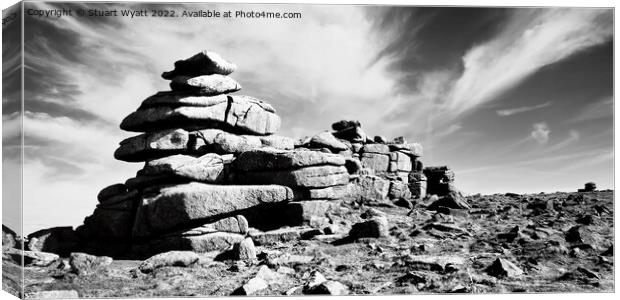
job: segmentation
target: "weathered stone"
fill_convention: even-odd
[[[163,157],[175,154],[184,153],[187,149],[189,141],[189,133],[182,129],[170,129],[159,131],[151,132],[128,138],[122,141],[119,147],[114,153],[114,157],[119,160],[131,162],[136,162]]]
[[[353,238],[362,238],[366,237],[373,238],[387,237],[389,234],[389,230],[387,217],[383,216],[375,216],[366,221],[359,223],[354,224],[350,232],[349,231],[349,236]]]
[[[412,171],[412,161],[411,157],[401,152],[392,152],[390,153],[391,157],[391,162],[395,164],[395,167],[391,168],[393,170],[389,170],[393,172],[401,171],[408,172]]]
[[[84,253],[70,253],[69,263],[73,271],[78,275],[87,275],[96,273],[106,269],[112,262],[114,260],[110,257],[104,256],[97,256],[91,255]]]
[[[345,165],[345,159],[339,155],[322,153],[314,151],[303,151],[295,150],[291,151],[283,150],[279,150],[271,148],[263,148],[242,153],[238,156],[233,164],[234,168],[239,170],[246,171],[285,170],[305,167],[326,165],[341,166]]]
[[[268,284],[267,283],[264,279],[260,278],[252,278],[242,286],[235,290],[232,294],[235,295],[245,295],[249,296],[254,295],[258,292],[267,288],[268,288]]]
[[[212,75],[204,75],[195,77],[183,76],[178,76],[172,79],[170,83],[170,86],[173,91],[182,92],[189,92],[197,94],[197,95],[212,96],[234,92],[241,89],[241,85],[230,77],[218,74],[214,74]]]
[[[2,225],[2,245],[3,249],[7,249],[16,248],[17,244],[16,237],[17,236],[15,232],[11,229],[4,225]]]
[[[383,136],[375,136],[373,139],[374,142],[376,143],[385,144],[387,143],[387,139]]]
[[[69,299],[80,298],[79,293],[75,290],[49,290],[47,291],[42,291],[30,292],[26,294],[26,299]]]
[[[143,273],[149,273],[159,268],[164,267],[170,266],[181,267],[187,267],[194,264],[198,262],[200,258],[195,252],[189,251],[170,251],[164,253],[158,254],[147,259],[140,263],[138,269]]]
[[[339,130],[333,133],[334,136],[340,139],[348,141],[355,143],[362,143],[367,142],[368,138],[367,134],[363,131],[361,127],[357,126],[352,126],[354,127],[350,127]]]
[[[411,255],[407,257],[407,263],[408,267],[412,269],[416,269],[436,271],[443,272],[447,266],[461,266],[465,264],[465,258],[459,256],[443,255]]]
[[[323,274],[317,271],[312,271],[305,285],[304,286],[304,292],[308,291],[327,281],[327,280]]]
[[[291,138],[287,137],[274,135],[269,135],[271,136],[258,136],[261,141],[263,147],[269,147],[277,149],[287,150],[291,150],[294,149],[294,145],[295,141]]]
[[[233,250],[235,258],[239,260],[247,261],[251,261],[256,260],[256,249],[254,245],[253,241],[251,238],[247,238],[245,239],[239,243],[235,244]]]
[[[31,266],[46,267],[56,262],[60,259],[59,255],[52,253],[43,252],[37,251],[24,251],[13,248],[8,249],[3,249],[3,256],[6,255],[10,256],[17,264],[21,265],[22,259],[23,257],[23,264],[26,266]]]
[[[166,106],[141,108],[126,117],[121,124],[121,129],[129,131],[151,131],[163,129],[178,128],[193,130],[209,128],[226,129],[232,132],[262,135],[268,135],[277,132],[280,126],[280,118],[274,113],[265,108],[262,102],[257,102],[255,99],[243,96],[228,96],[229,101],[210,106],[190,106],[172,107]]]
[[[365,168],[369,168],[374,170],[377,172],[387,172],[389,167],[390,159],[389,155],[385,154],[369,153],[363,153],[360,158],[362,166]]]
[[[435,210],[439,207],[445,207],[457,209],[469,209],[471,208],[464,197],[462,196],[460,192],[456,191],[452,191],[447,195],[442,197],[438,200],[431,203],[427,208],[429,210]]]
[[[361,169],[362,169],[362,165],[360,160],[356,158],[346,158],[345,165],[346,168],[348,173],[351,174],[358,174]]]
[[[179,75],[194,76],[216,74],[226,75],[230,74],[236,70],[236,65],[226,60],[215,52],[205,50],[187,59],[175,61],[174,67],[175,66],[174,70],[161,74],[164,79],[171,79]]]
[[[331,125],[332,129],[338,131],[349,128],[354,127],[361,127],[361,123],[359,121],[355,120],[342,120],[337,122],[336,122]]]
[[[134,236],[146,236],[151,230],[156,231],[168,230],[177,226],[201,220],[212,219],[227,215],[265,203],[272,203],[293,200],[293,193],[291,189],[283,186],[271,185],[249,186],[230,186],[195,183],[186,184],[163,188],[157,195],[145,198],[138,209],[136,220],[133,230]]]
[[[138,191],[133,189],[128,191],[111,197],[102,202],[97,205],[98,208],[103,208],[117,210],[128,210],[134,208],[136,202],[139,197]]]
[[[296,201],[287,203],[285,207],[281,209],[281,213],[287,224],[294,225],[305,225],[310,224],[314,217],[325,217],[328,212],[336,209],[340,205],[339,201],[325,200],[314,200],[312,201]]]
[[[224,177],[224,166],[222,158],[218,155],[213,153],[209,153],[197,158],[186,155],[175,155],[155,160],[148,161],[142,171],[144,175],[168,175],[182,177],[201,182],[214,183],[222,182]]]
[[[239,184],[274,184],[293,187],[320,188],[348,184],[349,180],[349,175],[344,166],[313,166],[299,169],[291,170],[258,171],[254,172],[239,172],[234,174],[234,181]]]
[[[69,226],[70,227],[57,227],[40,230],[29,235],[28,236],[28,250],[40,252],[48,252],[58,254],[62,256],[66,256],[75,249],[76,249],[79,243],[79,240],[73,228]]]
[[[296,200],[332,200],[341,199],[348,195],[348,189],[346,185],[339,185],[325,188],[317,189],[294,189],[295,197]]]
[[[377,176],[369,175],[363,175],[358,178],[357,183],[357,194],[362,200],[369,201],[383,201],[387,200],[388,195],[390,186],[390,181],[381,178]]]
[[[245,217],[241,215],[236,216],[224,218],[214,222],[205,224],[195,228],[171,234],[172,235],[195,236],[202,235],[207,233],[220,232],[225,232],[234,233],[245,234],[249,231],[249,226],[247,221]]]
[[[508,277],[510,278],[517,277],[523,274],[523,271],[511,262],[505,259],[501,258],[497,258],[490,266],[485,269],[486,273],[492,276],[497,277]]]
[[[150,256],[158,253],[170,251],[191,251],[201,253],[215,251],[222,251],[231,249],[236,244],[242,241],[245,237],[241,234],[224,232],[213,232],[200,235],[170,234],[152,239],[147,242],[134,244],[131,252],[137,256]]]
[[[272,245],[280,243],[284,243],[301,239],[302,232],[309,229],[291,228],[283,228],[264,232],[251,230],[249,235],[256,244],[261,246],[268,245]]]
[[[109,199],[115,196],[126,193],[127,192],[127,188],[124,184],[120,183],[118,183],[109,186],[103,189],[98,193],[97,198],[100,203],[105,202]]]
[[[226,133],[222,133],[217,135],[214,140],[215,150],[221,153],[229,153],[236,154],[262,147],[262,141],[257,137],[253,136],[249,136],[235,135]]]
[[[389,148],[387,145],[383,144],[367,144],[362,147],[361,152],[364,153],[370,153],[385,154],[389,154],[390,152]]]
[[[399,181],[390,181],[390,185],[389,189],[388,196],[391,199],[411,199],[412,196],[410,191],[408,185],[403,182]]]
[[[348,149],[347,145],[338,140],[331,132],[326,131],[318,134],[312,137],[309,144],[310,148],[327,148],[331,150],[336,152],[343,151]]]
[[[328,280],[321,283],[312,288],[308,289],[307,294],[328,295],[340,296],[349,294],[349,290],[347,286],[337,281]]]

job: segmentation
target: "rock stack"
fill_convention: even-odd
[[[296,149],[308,149],[336,153],[346,158],[346,167],[349,173],[353,174],[353,180],[348,195],[364,202],[372,202],[393,201],[401,199],[411,199],[412,195],[418,197],[424,197],[422,184],[426,183],[421,179],[416,181],[418,190],[415,194],[409,186],[412,173],[421,174],[422,170],[422,164],[420,160],[423,150],[420,144],[406,142],[402,136],[391,141],[379,136],[371,140],[362,129],[359,121],[353,120],[342,120],[332,124],[333,131],[325,131],[297,143]]]
[[[280,126],[280,119],[272,105],[252,97],[232,94],[242,87],[229,76],[237,67],[213,52],[204,51],[188,59],[176,61],[174,70],[163,73],[162,78],[170,80],[171,91],[160,92],[144,100],[139,108],[122,121],[120,129],[142,133],[122,141],[114,154],[115,158],[129,162],[145,162],[144,167],[124,183],[107,186],[98,195],[99,205],[77,230],[78,234],[86,243],[88,252],[109,255],[146,256],[170,250],[190,250],[200,252],[228,249],[244,240],[250,225],[257,227],[268,223],[272,227],[301,224],[315,217],[323,218],[334,201],[344,196],[349,179],[344,157],[321,152],[294,150],[294,139],[275,135]]]

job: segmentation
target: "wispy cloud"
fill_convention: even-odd
[[[525,106],[516,108],[512,108],[500,110],[497,110],[497,114],[500,116],[509,116],[517,114],[523,113],[540,109],[550,106],[553,103],[550,101],[538,105],[532,106]]]
[[[458,114],[474,109],[487,102],[495,100],[502,93],[514,87],[525,79],[545,66],[557,62],[583,50],[611,39],[613,31],[611,20],[612,16],[609,11],[596,9],[578,9],[559,8],[546,10],[527,9],[517,10],[511,20],[495,38],[485,43],[476,46],[469,50],[463,57],[464,71],[455,83],[447,103],[447,109]]]
[[[599,100],[593,103],[588,105],[577,114],[574,118],[569,121],[572,123],[577,123],[605,118],[613,116],[613,96],[609,96]]]

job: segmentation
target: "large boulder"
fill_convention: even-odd
[[[192,224],[198,221],[205,221],[217,219],[250,208],[266,203],[274,203],[292,200],[294,195],[291,189],[283,186],[273,185],[248,185],[244,186],[222,185],[214,185],[195,182],[163,188],[156,194],[150,197],[145,197],[138,209],[133,232],[135,237],[149,236],[151,232],[167,231],[182,225]]]
[[[242,153],[236,158],[233,164],[234,168],[241,171],[257,171],[280,170],[285,170],[315,166],[329,165],[334,166],[344,166],[345,162],[345,158],[339,155],[313,151],[285,150],[279,150],[271,148],[263,148]]]
[[[326,165],[324,166],[314,166],[291,170],[254,171],[252,172],[238,172],[234,174],[234,182],[241,184],[274,184],[292,187],[321,188],[347,184],[349,181],[349,174],[344,166],[332,166]]]
[[[172,79],[170,86],[173,91],[183,92],[187,92],[198,95],[212,96],[234,92],[241,89],[241,85],[230,77],[218,74],[214,74],[212,75],[206,75],[195,77],[183,76],[179,76]]]
[[[16,248],[17,244],[16,238],[17,236],[15,232],[11,229],[4,225],[2,225],[2,245],[3,249],[7,249]]]
[[[28,250],[42,252],[48,252],[58,254],[61,256],[66,256],[77,248],[79,244],[79,239],[72,227],[56,227],[37,231],[28,235]]]
[[[174,70],[161,74],[164,79],[171,79],[179,75],[194,76],[216,74],[226,75],[230,74],[236,70],[236,65],[226,60],[215,52],[205,50],[187,59],[175,61],[174,67],[175,66]]]
[[[125,118],[121,124],[121,129],[129,131],[144,132],[165,129],[173,129],[180,128],[191,130],[210,128],[226,129],[236,133],[242,133],[261,135],[268,135],[277,132],[281,122],[279,117],[273,112],[271,107],[251,97],[239,96],[228,96],[228,101],[209,106],[161,106],[140,108]]]
[[[377,172],[387,172],[389,168],[390,164],[390,158],[389,154],[383,154],[370,152],[366,152],[361,155],[360,161],[363,167],[371,169]]]
[[[148,161],[142,171],[142,175],[166,175],[187,178],[193,181],[212,183],[222,182],[224,179],[224,166],[223,159],[218,155],[213,153],[209,153],[197,158],[186,155],[175,155],[154,160]]]

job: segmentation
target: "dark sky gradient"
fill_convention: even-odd
[[[25,232],[54,225],[77,225],[93,210],[99,189],[132,176],[142,165],[114,161],[112,154],[119,141],[133,134],[120,131],[118,123],[147,97],[169,87],[159,76],[177,59],[186,58],[203,49],[212,49],[240,66],[232,76],[244,86],[241,92],[271,102],[282,118],[281,135],[301,137],[329,129],[332,122],[342,119],[359,119],[369,135],[402,136],[425,145],[425,165],[448,165],[455,170],[457,185],[466,193],[573,191],[592,179],[602,188],[613,188],[613,60],[612,9],[410,7],[273,5],[178,4],[151,6],[166,9],[264,10],[302,12],[301,20],[106,18],[27,18],[26,32],[26,126],[25,204],[28,213]],[[123,4],[27,4],[37,8],[145,8]],[[16,128],[17,118],[10,116],[10,97],[3,98],[5,128]]]

